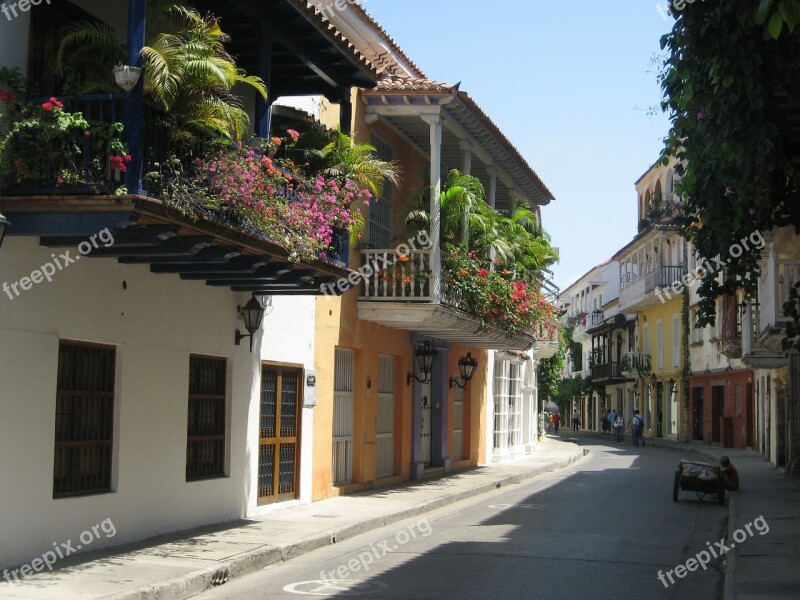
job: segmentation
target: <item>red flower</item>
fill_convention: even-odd
[[[279,146],[282,144],[282,140],[278,137],[272,137],[271,140],[275,145]]]
[[[57,180],[56,180],[59,185],[64,183],[64,179],[62,177],[58,177]]]
[[[477,270],[478,274],[482,277],[487,277],[488,275],[488,270],[481,268]]]
[[[42,104],[42,109],[43,109],[48,112],[51,112],[53,109],[53,104],[50,102],[46,102]]]
[[[291,129],[287,129],[287,133],[291,138],[295,142],[299,139],[300,135],[296,130]]]
[[[91,135],[91,131],[87,130],[84,132],[84,136],[87,138],[90,138],[92,134]]]
[[[14,103],[16,100],[12,92],[5,90],[0,90],[0,103]]]

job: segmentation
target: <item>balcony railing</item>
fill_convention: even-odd
[[[622,362],[622,372],[628,376],[639,378],[650,371],[651,365],[650,355],[636,351],[630,351],[624,354]]]
[[[680,282],[685,272],[683,264],[673,266],[658,266],[640,276],[628,272],[621,280],[621,286],[619,303],[621,307],[629,307],[642,301],[658,288],[667,288],[676,282]]]
[[[433,302],[433,297],[431,280],[433,271],[431,264],[432,250],[415,250],[406,255],[398,255],[394,249],[371,249],[363,251],[366,265],[372,268],[372,275],[364,277],[363,300],[379,301]]]
[[[615,378],[622,378],[621,369],[621,362],[615,362],[606,363],[592,366],[591,369],[592,378],[594,381]]]
[[[604,320],[604,313],[602,312],[594,312],[585,314],[582,316],[578,315],[573,335],[579,335],[584,334],[589,330],[601,324]]]
[[[154,165],[162,163],[174,155],[187,165],[195,157],[202,155],[204,147],[200,131],[194,139],[176,143],[171,133],[171,127],[164,112],[153,104],[145,102],[143,108],[143,163],[145,173]],[[91,123],[107,123],[124,122],[127,94],[94,94],[71,97],[58,97],[64,104],[64,110],[73,113],[81,113]],[[83,171],[88,172],[92,163],[107,164],[109,158],[100,154],[106,150],[98,147],[93,139],[75,134],[74,145],[81,149]],[[59,186],[58,193],[110,193],[122,183],[120,174],[108,170],[102,183],[90,187],[83,185],[72,186],[68,184]],[[49,98],[30,98],[29,103],[36,105],[46,102]],[[49,178],[55,181],[57,174],[57,165],[53,165],[54,169]],[[144,191],[153,192],[147,188],[147,183],[143,181]],[[28,190],[32,193],[42,190]],[[7,193],[14,193],[13,189]]]

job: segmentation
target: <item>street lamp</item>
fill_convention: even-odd
[[[1,212],[0,214],[0,248],[2,244],[7,227],[11,224],[9,222]]]
[[[651,374],[650,382],[652,387],[655,388],[655,387],[657,383],[657,378],[654,372],[653,374]]]
[[[435,348],[431,346],[429,341],[425,341],[424,344],[419,344],[415,351],[415,355],[418,365],[418,369],[422,374],[421,380],[415,372],[407,374],[407,384],[410,385],[412,378],[420,383],[427,383],[429,374],[431,373],[439,352]]]
[[[464,389],[467,383],[471,380],[478,365],[477,360],[473,358],[468,351],[467,356],[459,358],[458,363],[460,374],[460,378],[463,383],[459,382],[459,377],[453,377],[449,379],[449,387],[451,388],[455,385],[462,389]]]
[[[257,332],[261,325],[265,310],[254,294],[244,307],[239,306],[238,311],[243,321],[248,334],[243,334],[237,329],[235,333],[235,344],[240,345],[241,340],[247,337],[250,337],[250,350],[252,353],[253,347],[253,340],[255,332]]]

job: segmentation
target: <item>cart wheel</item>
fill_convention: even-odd
[[[719,503],[720,505],[724,505],[725,501],[725,492],[726,490],[724,481],[723,479],[720,483],[720,487],[718,495]]]
[[[679,470],[675,472],[673,488],[673,501],[676,502],[678,501],[678,494],[680,487],[680,477],[681,475]]]

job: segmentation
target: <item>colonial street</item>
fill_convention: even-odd
[[[556,598],[560,599],[665,598],[715,598],[722,591],[725,558],[712,559],[707,569],[682,570],[683,578],[662,576],[703,551],[707,551],[725,536],[728,511],[709,496],[701,503],[693,493],[682,491],[678,503],[672,501],[673,472],[682,455],[669,449],[618,447],[610,441],[580,437],[580,444],[592,450],[586,458],[570,467],[538,477],[532,481],[479,496],[306,554],[292,561],[231,582],[199,596],[203,598],[271,599],[309,596],[415,599]]]

